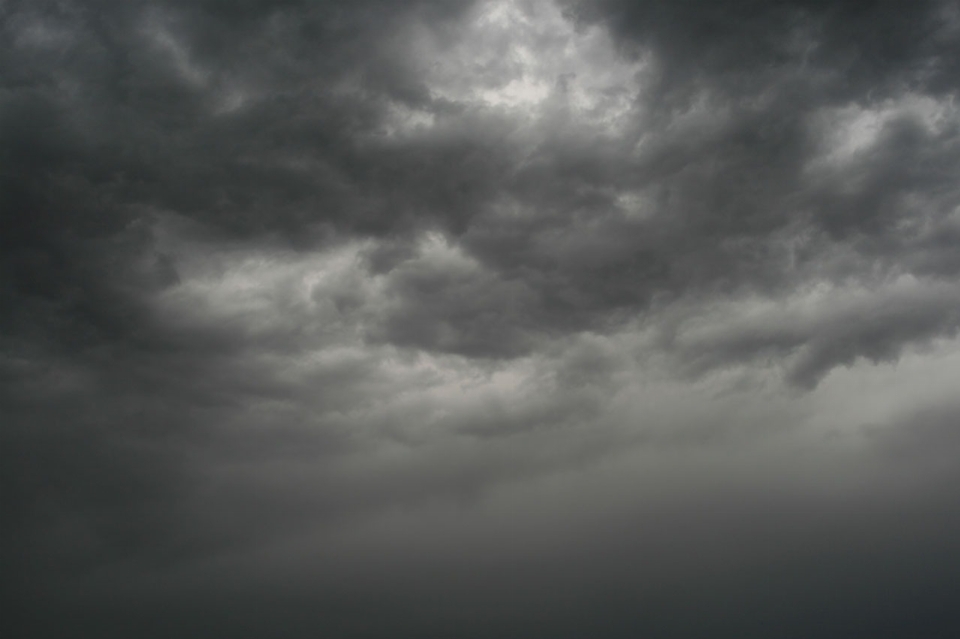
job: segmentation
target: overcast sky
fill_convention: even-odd
[[[960,6],[957,0],[0,0],[0,552],[10,639],[329,639],[952,638],[960,635]]]

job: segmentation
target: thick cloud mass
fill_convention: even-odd
[[[4,636],[21,637],[772,637],[955,637],[960,629],[954,598],[960,566],[960,405],[955,397],[960,370],[960,6],[956,1],[556,0],[316,0],[0,0],[0,557],[5,593]]]

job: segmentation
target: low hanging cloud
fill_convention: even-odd
[[[952,0],[910,2],[526,0],[385,2],[165,0],[5,1],[0,6],[0,453],[4,509],[0,544],[13,636],[440,637],[817,636],[948,637],[960,624],[951,599],[958,565],[956,380],[960,366],[960,114],[955,104],[960,68],[960,7]]]

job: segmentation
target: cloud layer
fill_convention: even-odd
[[[0,4],[0,452],[5,514],[0,547],[19,636],[355,637],[952,636],[960,622],[950,602],[960,557],[956,508],[960,282],[960,7],[952,0],[914,2],[525,0],[457,1],[5,1]]]

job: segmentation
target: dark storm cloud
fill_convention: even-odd
[[[928,342],[937,337],[955,335],[960,323],[960,292],[953,283],[924,284],[912,279],[903,279],[869,292],[851,291],[793,304],[763,305],[738,317],[735,311],[719,321],[712,317],[701,323],[703,327],[666,334],[671,343],[683,353],[682,357],[694,372],[702,372],[714,367],[765,358],[787,359],[787,380],[804,388],[812,387],[835,366],[853,364],[858,356],[875,362],[895,361],[906,344]]]
[[[960,119],[954,100],[960,72],[960,9],[955,2],[568,1],[471,2],[129,1],[0,3],[0,387],[4,579],[15,587],[20,636],[660,636],[948,636],[956,568],[956,407],[946,401],[960,319]]]
[[[957,121],[934,127],[909,108],[881,122],[870,152],[819,172],[813,165],[843,124],[830,128],[831,108],[894,109],[882,100],[942,95],[955,38],[948,4],[916,3],[900,14],[885,2],[868,11],[843,4],[728,5],[580,3],[570,13],[608,25],[648,66],[622,131],[613,138],[581,123],[565,100],[562,81],[536,128],[429,85],[427,62],[409,44],[430,29],[441,58],[464,32],[463,7],[418,3],[388,9],[378,3],[336,4],[267,3],[246,5],[170,4],[12,12],[7,57],[20,82],[7,101],[12,153],[14,206],[58,221],[17,221],[23,236],[115,232],[147,205],[191,217],[215,230],[249,236],[274,233],[308,244],[361,233],[409,243],[419,230],[437,228],[481,260],[483,294],[437,296],[445,310],[421,303],[423,288],[396,277],[401,302],[372,334],[388,340],[468,355],[512,356],[529,352],[534,342],[514,333],[527,322],[551,332],[601,328],[612,318],[642,313],[652,301],[742,289],[793,287],[799,278],[851,276],[812,272],[828,251],[847,249],[855,278],[877,259],[888,270],[904,268],[942,277],[956,273],[951,251],[938,250],[956,200]],[[404,109],[434,120],[420,135],[394,136],[385,133]],[[19,261],[44,260],[52,274],[65,259],[52,247]],[[798,261],[786,262],[783,240],[808,236]],[[510,73],[509,66],[484,68],[479,61],[473,82],[489,84],[486,73]],[[473,306],[481,301],[494,310],[481,329]],[[622,203],[626,193],[644,201],[639,216]],[[447,339],[416,337],[413,325],[426,335],[451,334]],[[77,204],[97,210],[67,215]],[[920,214],[927,223],[903,230]]]
[[[383,92],[410,93],[395,73],[377,70],[380,33],[402,17],[376,3],[365,5],[276,4],[10,3],[3,6],[2,202],[4,366],[8,377],[5,460],[18,537],[5,554],[15,566],[36,561],[52,547],[70,555],[87,552],[55,537],[63,519],[66,532],[106,546],[104,561],[119,547],[114,528],[142,529],[156,533],[134,546],[154,549],[156,538],[170,532],[154,515],[152,492],[176,493],[184,451],[225,420],[222,407],[245,403],[244,397],[290,393],[260,370],[235,365],[245,345],[242,334],[221,330],[184,330],[158,322],[145,300],[179,281],[176,264],[156,249],[148,227],[153,208],[170,209],[198,221],[205,232],[253,235],[278,230],[298,234],[301,224],[293,216],[307,207],[322,219],[338,220],[354,190],[339,174],[350,169],[350,133],[379,109],[349,94],[339,101],[326,93],[338,79],[356,76],[359,83],[387,82]],[[249,90],[268,99],[249,114],[219,122],[214,112],[233,90]],[[312,174],[283,165],[298,154],[293,138],[332,154],[333,162],[307,158]],[[341,369],[323,383],[333,396],[355,376]],[[442,9],[409,6],[398,13],[421,10],[441,19],[454,9],[448,2]],[[58,378],[79,376],[78,388],[61,388]]]
[[[739,0],[717,3],[696,1],[635,3],[618,0],[570,0],[562,3],[579,19],[602,21],[629,44],[651,47],[660,60],[667,94],[690,97],[690,85],[707,84],[727,93],[749,90],[795,66],[826,77],[832,98],[842,96],[860,98],[868,91],[900,93],[907,86],[935,92],[952,92],[956,84],[956,3],[937,0],[924,0],[907,5],[887,0],[860,2],[851,1],[793,0],[778,2]]]
[[[374,637],[390,632],[430,637],[460,632],[465,636],[580,636],[587,631],[618,638],[643,631],[658,636],[766,636],[773,628],[789,636],[846,636],[851,632],[901,638],[920,628],[927,636],[947,637],[955,619],[949,595],[959,559],[949,531],[956,529],[956,467],[949,458],[956,453],[955,410],[945,406],[938,412],[910,416],[911,434],[877,432],[866,454],[821,449],[768,451],[769,461],[787,472],[772,480],[768,468],[727,449],[710,466],[663,451],[634,463],[616,463],[584,485],[561,475],[524,490],[483,501],[474,509],[431,505],[387,514],[334,531],[316,532],[249,555],[227,555],[191,568],[144,572],[132,567],[65,584],[61,597],[77,597],[67,610],[83,627],[111,636],[137,629],[155,637],[167,632],[300,637],[321,627],[342,636]],[[37,614],[36,628],[57,627]],[[673,484],[669,491],[650,484],[651,480]]]

